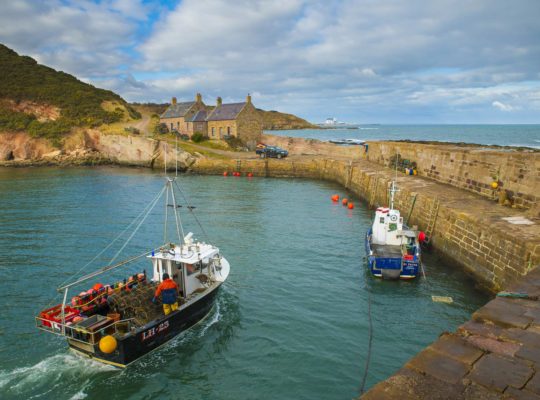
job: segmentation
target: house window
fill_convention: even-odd
[[[230,137],[231,132],[231,128],[229,127],[227,127],[227,135],[229,135]]]
[[[215,129],[213,126],[211,129],[211,134],[213,138],[215,135]]]

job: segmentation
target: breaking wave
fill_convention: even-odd
[[[34,399],[54,397],[54,394],[59,392],[71,395],[73,400],[81,399],[85,398],[84,387],[90,383],[90,378],[94,375],[104,372],[117,370],[113,367],[109,366],[69,353],[52,355],[32,366],[0,371],[0,390],[3,394],[3,398],[25,398]],[[66,382],[77,382],[80,384],[73,387],[74,393],[65,393]],[[81,389],[81,381],[83,384],[83,389]]]

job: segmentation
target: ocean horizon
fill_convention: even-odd
[[[397,140],[430,141],[507,146],[540,149],[540,124],[415,124],[360,124],[358,128],[334,128],[290,130],[265,130],[265,133],[283,136],[308,138],[326,141],[340,139],[357,139],[366,141],[381,140]]]

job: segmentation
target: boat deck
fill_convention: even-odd
[[[371,247],[375,256],[383,258],[402,258],[402,253],[401,246],[397,245],[387,245],[375,244],[371,244]]]

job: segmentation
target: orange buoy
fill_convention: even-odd
[[[331,197],[332,201],[337,202],[339,201],[339,195],[335,194]]]
[[[347,198],[343,198],[342,201],[342,205],[345,206],[347,205],[348,201],[348,199]]]
[[[426,237],[426,234],[422,231],[420,231],[418,235],[418,239],[421,243],[425,241]]]
[[[103,285],[100,283],[96,283],[92,288],[93,290],[98,291],[102,288],[103,288]]]
[[[226,177],[228,176],[228,172],[226,170],[224,173],[223,171],[223,176]]]
[[[354,208],[354,204],[351,202],[349,202],[347,206],[349,210],[350,209],[353,209]]]

